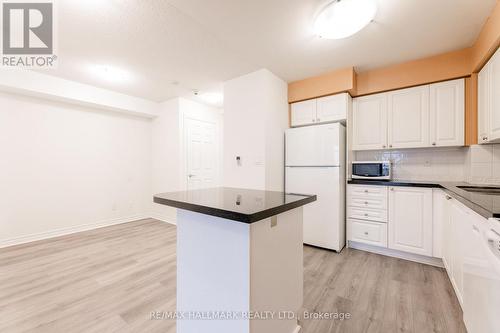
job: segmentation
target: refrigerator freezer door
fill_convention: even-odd
[[[286,166],[338,166],[343,157],[343,152],[339,149],[342,145],[341,140],[341,133],[343,133],[344,127],[338,123],[289,129],[286,132]]]
[[[311,194],[317,194],[317,201],[303,207],[304,243],[329,249],[339,251],[345,246],[345,201],[344,196],[345,184],[342,170],[337,167],[286,167],[286,192],[292,193]]]

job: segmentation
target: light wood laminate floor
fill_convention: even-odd
[[[134,222],[7,248],[0,250],[0,332],[175,332],[175,322],[171,320],[150,320],[151,311],[175,311],[176,231],[174,226],[153,220],[142,220]],[[352,315],[349,320],[302,320],[303,333],[356,332],[466,332],[461,320],[461,311],[444,269],[349,249],[340,254],[305,246],[304,251],[304,310],[311,312],[343,312]]]

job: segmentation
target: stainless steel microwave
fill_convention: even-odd
[[[384,180],[391,180],[391,161],[352,161],[352,179],[361,179]]]

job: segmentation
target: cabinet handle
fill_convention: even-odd
[[[313,119],[312,118],[312,122],[315,122],[317,120]]]
[[[389,146],[391,149],[393,147],[391,143]]]
[[[365,189],[364,192],[367,193],[368,193],[368,190]]]
[[[390,188],[390,191],[394,191],[394,188]]]
[[[386,145],[381,146],[384,148],[386,148]]]
[[[363,202],[366,204],[364,205],[368,205],[368,202],[367,201]]]
[[[364,216],[367,217],[370,215],[367,213],[365,213]]]
[[[364,232],[365,235],[368,235],[368,232]]]
[[[434,146],[436,146],[436,143],[434,142],[431,144]]]
[[[446,196],[446,200],[450,200],[453,198],[451,196],[447,195]]]
[[[322,120],[319,118],[317,118],[317,122],[320,122]]]
[[[483,141],[487,141],[488,139],[488,137],[483,137],[482,139]]]

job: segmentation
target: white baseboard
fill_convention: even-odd
[[[153,214],[150,214],[150,218],[173,225],[176,225],[176,219],[171,217],[172,216],[163,215],[155,213],[151,213]]]
[[[388,256],[402,259],[434,266],[444,268],[443,261],[439,258],[437,258],[419,255],[391,249],[370,245],[352,241],[348,241],[348,247],[356,249],[374,253]]]
[[[139,214],[130,216],[113,219],[106,220],[94,223],[87,224],[57,229],[47,231],[8,239],[0,239],[0,248],[2,248],[22,244],[37,241],[61,236],[75,233],[110,226],[125,223],[131,222],[143,219],[150,218],[150,214]]]

